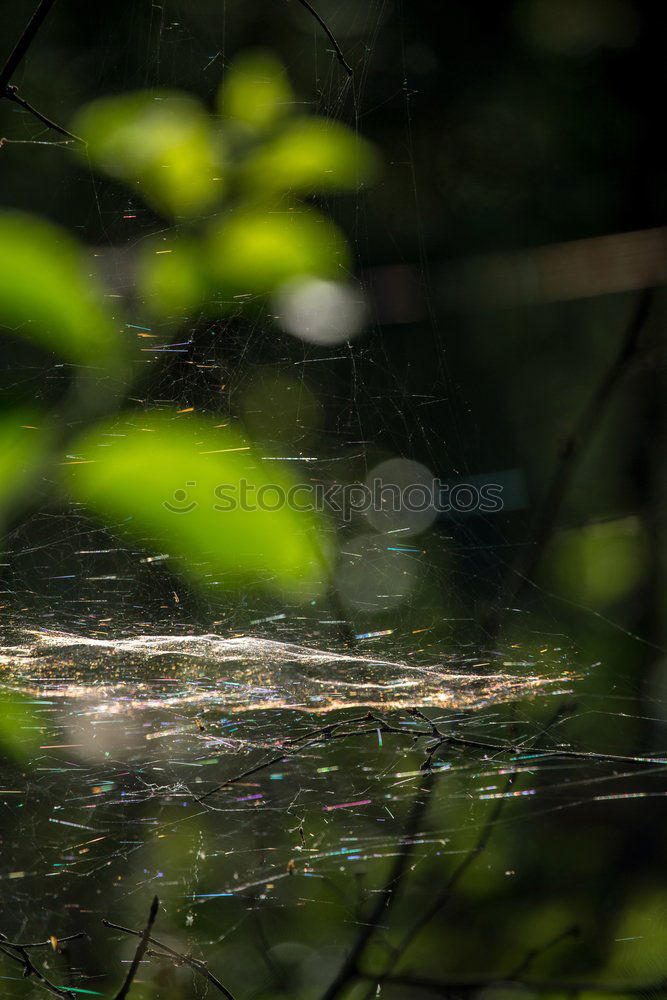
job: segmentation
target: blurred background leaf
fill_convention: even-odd
[[[571,600],[597,607],[606,607],[630,595],[643,580],[647,565],[647,546],[645,533],[637,517],[625,517],[565,531],[556,536],[546,559],[546,572],[551,584]]]
[[[38,736],[42,729],[29,700],[20,695],[3,689],[0,698],[0,752],[8,756],[16,762],[20,763],[30,759],[40,742]]]
[[[287,475],[264,469],[254,454],[252,445],[237,431],[208,417],[138,414],[94,429],[75,444],[77,457],[68,463],[68,478],[74,498],[106,519],[121,523],[122,530],[175,559],[179,568],[201,585],[226,588],[259,583],[294,596],[314,596],[321,591],[324,543],[312,514],[300,512],[280,499],[294,483]],[[257,504],[257,491],[266,488],[266,506],[278,509],[242,509],[243,480],[252,486],[247,505]],[[301,492],[299,506],[308,502]]]
[[[243,167],[243,181],[251,191],[311,193],[344,190],[354,191],[373,180],[377,173],[378,157],[371,144],[346,126],[331,120],[311,116],[291,122],[280,134],[259,149]]]
[[[0,213],[0,324],[15,336],[33,341],[64,358],[75,363],[111,364],[120,355],[120,342],[113,319],[103,306],[100,292],[92,279],[84,252],[67,232],[43,219],[16,213]]]
[[[88,155],[93,165],[119,180],[138,187],[141,194],[159,212],[173,216],[193,216],[208,208],[225,193],[222,137],[215,132],[212,121],[201,103],[189,95],[170,91],[141,91],[96,101],[86,107],[76,116],[73,127],[86,141]]]
[[[137,283],[143,303],[149,315],[183,321],[187,319],[189,313],[203,305],[208,288],[205,266],[199,245],[195,241],[171,235],[167,240],[149,244],[141,250],[138,266]]]
[[[282,62],[272,51],[256,50],[246,52],[235,58],[225,74],[218,93],[218,106],[221,114],[258,130],[263,130],[275,125],[293,110],[294,94]]]
[[[344,238],[335,225],[313,210],[302,207],[283,206],[275,210],[253,209],[237,213],[226,221],[213,226],[208,235],[209,264],[215,285],[232,296],[242,295],[257,296],[267,294],[297,276],[344,277],[350,266],[350,255]]]

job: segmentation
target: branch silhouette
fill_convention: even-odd
[[[280,752],[225,780],[194,800],[201,804],[222,790],[288,759],[296,758],[305,751],[323,743],[376,734],[393,735],[417,744],[424,740],[426,755],[420,769],[426,773],[432,770],[436,757],[447,747],[481,751],[484,755],[507,756],[518,760],[528,756],[536,767],[543,761],[557,759],[570,759],[595,763],[653,765],[667,765],[667,756],[636,756],[581,750],[565,746],[545,747],[535,746],[532,740],[529,745],[496,742],[463,736],[456,732],[446,731],[432,721],[420,710],[413,708],[406,711],[408,716],[424,721],[426,728],[410,728],[394,725],[385,718],[372,712],[321,727],[286,742]],[[565,704],[555,715],[556,720],[571,708]]]
[[[54,130],[73,141],[82,141],[77,137],[56,123],[41,112],[19,95],[17,86],[11,84],[11,80],[27,54],[40,29],[56,0],[41,0],[20,37],[6,61],[0,72],[0,96],[5,98],[19,105],[49,128]]]
[[[150,935],[151,924],[143,932],[117,924],[107,920],[102,921],[104,926],[141,939],[146,941],[146,954],[151,957],[169,960],[178,965],[186,965],[204,978],[217,989],[229,1000],[235,1000],[233,994],[209,970],[205,962],[196,959],[189,955],[180,953]],[[158,952],[148,948],[149,943],[162,950]]]
[[[125,980],[115,997],[115,1000],[124,1000],[128,995],[140,964],[147,949],[150,938],[150,932],[157,916],[159,905],[159,899],[156,894],[152,902],[146,927],[140,936],[140,940]]]
[[[492,639],[500,628],[506,608],[520,596],[527,584],[531,582],[541,558],[557,527],[559,516],[577,470],[613,398],[637,356],[641,334],[646,324],[654,296],[653,288],[646,288],[640,293],[617,352],[601,375],[578,419],[562,444],[551,479],[542,502],[537,511],[527,544],[521,548],[509,570],[494,607],[490,611],[484,624]]]
[[[326,22],[308,0],[297,0],[315,19],[324,31],[332,44],[338,60],[349,76],[353,75],[352,67],[348,63],[342,50],[336,38]]]
[[[53,941],[30,943],[14,943],[9,941],[4,934],[0,933],[0,953],[23,967],[23,978],[32,978],[44,990],[56,996],[70,1000],[76,1000],[76,993],[65,987],[58,986],[54,983],[36,966],[28,953],[31,950],[43,948],[54,948]],[[60,944],[85,937],[85,933],[79,933],[60,939],[56,939],[56,947]]]

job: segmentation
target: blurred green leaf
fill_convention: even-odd
[[[214,133],[212,120],[200,102],[186,94],[168,91],[143,91],[96,101],[84,108],[76,117],[72,128],[87,141],[87,152],[94,165],[117,179],[138,186],[144,198],[159,211],[174,216],[193,216],[208,208],[225,193],[225,186],[222,174],[222,139]]]
[[[306,275],[322,277],[341,277],[350,267],[350,257],[344,238],[336,227],[313,210],[301,207],[273,211],[257,209],[240,212],[212,229],[208,237],[208,259],[212,280],[217,287],[231,296],[253,296],[267,294],[294,277]]]
[[[648,885],[635,890],[618,914],[613,931],[614,947],[608,961],[608,972],[613,976],[635,977],[639,979],[657,977],[658,970],[662,971],[667,940],[667,895],[662,888]]]
[[[218,107],[223,116],[237,120],[259,130],[272,126],[293,108],[294,95],[283,65],[279,59],[269,51],[257,51],[245,52],[234,60],[226,73],[218,94]]]
[[[251,190],[261,190],[273,192],[288,191],[307,193],[357,189],[364,184],[371,182],[377,174],[378,158],[372,145],[345,125],[323,118],[311,117],[292,122],[279,135],[259,149],[248,161],[243,170],[243,180]]]
[[[640,521],[633,516],[562,532],[555,540],[546,559],[545,569],[551,584],[570,599],[583,604],[604,607],[622,599],[633,592],[644,577],[646,566],[646,541]]]
[[[313,516],[284,503],[277,509],[243,509],[243,483],[247,483],[245,508],[257,505],[257,491],[264,487],[267,507],[276,505],[279,497],[274,486],[286,495],[293,481],[273,468],[265,469],[253,453],[252,446],[236,430],[196,415],[168,416],[154,412],[96,428],[74,445],[78,457],[68,467],[70,487],[74,497],[113,522],[123,521],[123,528],[147,546],[156,547],[175,559],[178,567],[197,582],[223,588],[245,583],[261,583],[285,593],[311,596],[320,589],[322,543]],[[306,503],[302,487],[298,505]]]
[[[64,230],[42,219],[17,213],[1,213],[0,218],[0,323],[17,336],[34,341],[74,363],[110,363],[120,352],[120,340],[111,316],[104,309],[100,292],[90,276],[90,270],[83,250]]]
[[[41,728],[32,707],[24,698],[11,692],[3,691],[0,700],[0,750],[19,763],[30,759],[40,742],[38,736],[41,732]]]
[[[45,425],[45,418],[38,416],[35,412],[26,410],[13,410],[0,414],[0,515],[15,496],[19,495],[29,480],[32,468],[48,445],[49,433]]]
[[[172,239],[148,245],[141,253],[138,265],[137,283],[144,304],[149,314],[158,317],[183,320],[189,312],[203,304],[207,290],[207,278],[199,248],[194,242],[183,239]]]

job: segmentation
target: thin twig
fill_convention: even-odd
[[[327,725],[297,737],[287,742],[286,748],[277,755],[265,760],[226,780],[196,799],[200,804],[226,787],[237,783],[263,770],[282,762],[286,759],[313,747],[322,740],[326,740],[334,738],[336,731],[343,726],[370,721],[374,718],[370,712],[363,716]],[[353,731],[344,733],[344,737],[356,735],[361,731]],[[373,728],[373,732],[377,731]]]
[[[453,734],[442,737],[432,750],[430,756],[447,744],[464,748],[476,749],[495,754],[507,754],[517,759],[529,758],[537,764],[542,760],[562,758],[586,761],[593,763],[631,764],[635,763],[644,765],[667,764],[667,756],[658,757],[634,756],[600,753],[595,751],[581,751],[560,747],[551,748],[533,747],[524,747],[508,744],[498,744],[476,739],[470,739]]]
[[[203,976],[229,1000],[236,1000],[233,995],[209,970],[205,962],[200,961],[189,955],[180,953],[169,946],[149,935],[147,942],[162,950],[162,955],[155,953],[151,950],[149,953],[151,957],[169,958],[176,963],[186,965],[196,972]],[[102,920],[104,926],[132,936],[142,937],[142,932],[116,924],[107,920]]]
[[[4,93],[16,71],[25,57],[30,47],[50,10],[54,6],[55,0],[40,0],[38,5],[11,53],[0,71],[0,95]]]
[[[34,977],[40,987],[54,995],[66,998],[66,1000],[76,1000],[76,995],[66,987],[60,987],[50,981],[38,967],[34,964],[25,948],[21,946],[14,945],[1,939],[0,944],[0,952],[23,967],[23,974],[25,978]]]
[[[415,845],[415,838],[428,806],[432,776],[428,774],[426,778],[427,786],[419,790],[414,801],[402,838],[400,850],[395,860],[389,879],[380,893],[370,914],[363,923],[352,948],[337,974],[323,995],[323,1000],[333,1000],[351,983],[358,978],[359,965],[370,942],[381,922],[395,902],[404,877]]]
[[[654,293],[649,287],[641,292],[617,353],[601,376],[579,418],[562,445],[551,481],[535,519],[528,544],[521,547],[498,597],[496,606],[490,613],[485,624],[487,630],[493,637],[500,625],[504,609],[514,601],[532,579],[544,552],[557,526],[559,515],[581,461],[596,433],[614,395],[636,357],[641,333],[648,317]]]
[[[524,957],[516,966],[512,968],[506,978],[515,981],[520,977],[534,964],[536,960],[555,947],[570,938],[574,938],[578,937],[580,933],[580,929],[578,925],[574,925],[569,927],[539,947],[532,948],[527,951]]]
[[[49,128],[57,132],[70,140],[82,143],[85,141],[75,135],[49,118],[33,106],[27,101],[19,95],[18,90],[15,86],[11,85],[5,89],[4,96],[9,100],[17,104],[22,107]]]
[[[147,924],[142,934],[133,959],[124,982],[116,995],[115,1000],[124,1000],[128,995],[137,971],[145,953],[150,939],[150,932],[157,916],[159,905],[159,899],[157,894],[153,899],[149,913]]]
[[[54,937],[43,942],[27,943],[13,943],[4,939],[4,935],[0,935],[2,939],[0,942],[3,946],[20,950],[25,949],[29,949],[54,948],[54,941],[57,948],[61,945],[75,940],[79,940],[87,937],[86,932],[80,932],[62,938]]]
[[[44,21],[56,0],[40,0],[38,5],[11,53],[0,71],[0,96],[18,104],[46,126],[65,136],[71,140],[82,141],[46,116],[18,94],[17,88],[11,84],[11,80],[27,53]]]
[[[438,913],[447,905],[456,886],[467,870],[486,848],[493,829],[503,810],[509,794],[516,780],[516,773],[511,773],[507,778],[504,791],[490,811],[477,840],[448,878],[441,892],[421,914],[416,922],[403,936],[398,946],[392,950],[392,954],[383,972],[378,975],[363,978],[370,978],[373,983],[361,1000],[369,1000],[376,995],[377,986],[384,984],[409,946]],[[359,977],[358,964],[349,974],[345,985]],[[334,1000],[338,993],[325,994],[327,1000]]]
[[[376,734],[379,730],[382,734],[395,735],[414,742],[423,739],[434,740],[426,745],[427,755],[421,766],[423,772],[429,772],[437,755],[448,746],[463,749],[472,749],[496,756],[505,755],[516,759],[529,758],[537,766],[542,761],[562,758],[597,763],[655,765],[667,764],[667,756],[655,757],[619,755],[571,749],[566,747],[539,747],[505,743],[498,743],[464,737],[454,733],[445,733],[422,712],[416,709],[410,709],[408,714],[424,721],[429,729],[409,729],[393,725],[385,719],[371,712],[365,715],[328,725],[291,740],[281,752],[225,780],[195,800],[200,804],[226,787],[236,784],[277,764],[296,757],[320,743]],[[346,729],[342,727],[370,722],[367,728]]]
[[[347,61],[341,48],[336,38],[326,22],[322,17],[315,9],[308,0],[297,0],[301,5],[314,17],[326,34],[334,48],[338,60],[350,77],[353,75],[353,70]]]

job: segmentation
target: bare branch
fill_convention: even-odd
[[[116,995],[115,1000],[124,1000],[128,995],[137,971],[145,953],[150,939],[150,932],[157,916],[159,905],[159,899],[156,894],[152,902],[146,927],[142,934],[133,959],[124,982]]]
[[[326,34],[334,48],[338,60],[350,77],[353,75],[353,70],[347,61],[339,44],[333,33],[323,18],[315,9],[308,0],[297,0],[301,5],[315,18]]]
[[[446,905],[459,881],[471,865],[485,849],[491,836],[492,831],[504,808],[508,795],[516,780],[516,774],[512,773],[508,776],[503,793],[491,809],[475,844],[450,875],[441,892],[422,913],[414,925],[403,936],[397,947],[395,947],[385,969],[381,974],[364,978],[372,978],[372,983],[362,1000],[369,1000],[376,995],[376,988],[385,982],[411,943]],[[359,977],[358,963],[349,973],[344,985]],[[340,991],[325,994],[325,1000],[334,1000]],[[360,952],[359,959],[363,957]]]
[[[578,937],[580,933],[580,929],[576,924],[559,933],[540,947],[533,948],[528,950],[521,962],[510,971],[507,978],[514,981],[524,974],[535,962],[539,958],[556,946],[569,938],[574,938]]]
[[[82,939],[87,937],[86,932],[80,932],[61,938],[55,937],[42,942],[28,943],[14,943],[4,940],[4,935],[0,935],[3,939],[0,944],[6,947],[19,950],[27,949],[54,948],[54,940],[56,947],[69,942]]]
[[[25,946],[13,944],[4,940],[4,935],[0,935],[0,952],[23,967],[23,974],[25,978],[33,977],[41,988],[52,994],[68,1000],[76,1000],[76,995],[69,989],[58,986],[48,979],[44,974],[32,961]]]
[[[4,65],[0,71],[0,95],[4,93],[13,76],[23,60],[43,23],[54,4],[56,0],[40,0],[31,18]]]
[[[22,34],[0,72],[0,97],[4,97],[20,106],[49,128],[73,141],[83,141],[46,116],[18,94],[18,90],[16,86],[11,85],[11,79],[22,62],[51,8],[56,0],[41,0]]]
[[[652,288],[641,292],[617,352],[608,367],[602,374],[578,420],[562,445],[551,481],[536,516],[528,544],[522,547],[509,572],[494,609],[489,613],[485,625],[492,637],[500,626],[504,608],[518,597],[527,583],[531,581],[542,555],[556,528],[560,512],[582,458],[596,433],[614,395],[636,357],[642,331],[646,323],[654,295]]]
[[[6,87],[4,95],[7,99],[17,104],[22,107],[49,128],[57,132],[70,140],[83,143],[83,140],[56,123],[41,112],[19,95],[18,90],[15,86],[10,85]]]
[[[538,766],[541,760],[571,759],[596,763],[655,765],[667,763],[667,757],[629,756],[571,749],[566,747],[552,747],[548,748],[506,743],[497,743],[464,737],[457,734],[444,732],[421,711],[413,708],[409,710],[408,714],[425,722],[429,728],[422,729],[399,727],[372,712],[353,718],[324,726],[288,741],[281,752],[227,779],[197,798],[196,802],[200,804],[227,787],[238,783],[277,764],[296,757],[321,743],[378,733],[393,735],[412,741],[433,740],[426,745],[427,755],[421,766],[422,771],[429,772],[432,768],[435,757],[448,746],[481,751],[496,756],[505,755],[518,759],[527,756]],[[366,728],[345,729],[344,726],[358,726],[362,723],[370,723]],[[567,710],[560,707],[556,719]]]
[[[375,934],[382,920],[393,905],[408,867],[408,863],[414,849],[414,839],[427,810],[432,776],[426,776],[427,787],[419,789],[404,831],[399,852],[395,860],[389,879],[377,897],[373,910],[364,922],[351,950],[335,978],[323,995],[323,1000],[333,1000],[349,985],[358,978],[358,968],[368,945]]]
[[[286,743],[286,748],[277,755],[265,760],[226,780],[196,799],[197,803],[201,803],[224,788],[237,783],[257,773],[311,748],[321,741],[335,738],[339,729],[346,725],[352,725],[362,722],[374,721],[375,717],[370,712],[363,716],[327,725],[302,735],[291,740]],[[338,735],[338,738],[359,735],[362,731],[348,731]],[[373,727],[371,732],[375,732],[377,727]]]
[[[162,950],[162,954],[150,950],[146,953],[153,957],[169,959],[176,964],[186,965],[194,971],[203,976],[229,1000],[235,1000],[233,995],[208,969],[206,963],[198,960],[189,955],[181,954],[169,946],[149,935],[147,938],[147,942]],[[143,937],[143,932],[119,925],[107,920],[102,920],[104,926],[132,936]]]

